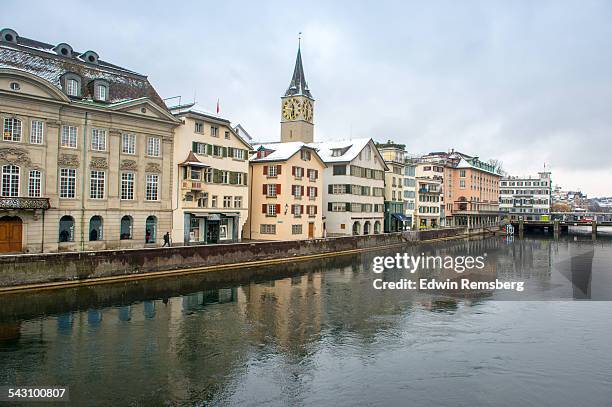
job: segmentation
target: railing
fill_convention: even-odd
[[[182,183],[182,187],[183,189],[192,190],[202,190],[202,183],[201,181],[183,180]]]
[[[41,198],[19,197],[0,197],[0,209],[40,209],[44,210],[49,209],[50,206],[48,198]]]

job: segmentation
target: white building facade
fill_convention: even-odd
[[[323,201],[325,230],[327,236],[365,235],[383,233],[384,219],[384,190],[385,186],[384,175],[387,168],[372,139],[364,138],[351,140],[316,143],[309,144],[317,149],[319,154],[328,167],[324,169],[323,184]]]
[[[551,211],[552,199],[551,172],[540,172],[537,177],[527,176],[529,177],[504,177],[500,179],[500,210],[504,216],[513,220],[522,218],[525,220],[548,220]]]

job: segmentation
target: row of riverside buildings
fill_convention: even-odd
[[[402,145],[391,142],[376,143],[371,138],[314,142],[314,100],[305,78],[299,47],[291,83],[281,99],[281,142],[255,142],[242,126],[199,108],[195,103],[171,106],[162,99],[145,76],[102,60],[95,51],[77,52],[67,42],[54,45],[22,37],[12,29],[0,30],[0,113],[3,133],[0,142],[0,253],[96,250],[160,246],[168,232],[174,245],[227,243],[245,240],[285,240],[385,233],[410,229],[449,226],[477,227],[497,224],[511,200],[504,196],[530,192],[506,183],[495,166],[460,152],[435,152],[421,157],[410,156]]]

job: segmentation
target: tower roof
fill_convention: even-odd
[[[292,79],[288,88],[285,94],[285,96],[303,95],[312,98],[312,96],[310,92],[305,78],[301,55],[301,47],[298,45],[298,49],[295,66]]]

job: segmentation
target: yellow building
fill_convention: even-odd
[[[0,252],[43,252],[139,247],[160,245],[164,233],[171,230],[172,222],[171,197],[172,145],[174,129],[178,124],[145,76],[103,61],[95,51],[76,52],[66,43],[51,45],[19,36],[13,29],[2,29],[0,35],[0,119],[4,128],[0,143],[0,165],[2,184],[0,190]]]
[[[325,165],[314,148],[308,146],[301,142],[290,142],[286,143],[273,143],[253,146],[256,151],[250,159],[250,170],[251,190],[249,218],[245,227],[244,237],[248,239],[261,240],[296,240],[323,237],[322,200],[322,176]]]
[[[248,154],[252,147],[236,133],[228,120],[205,112],[193,104],[171,108],[172,113],[183,122],[177,129],[174,141],[174,163],[173,184],[175,192],[173,202],[173,227],[172,240],[174,245],[184,244],[219,243],[239,241],[242,237],[242,228],[248,217],[249,199],[249,171]]]

